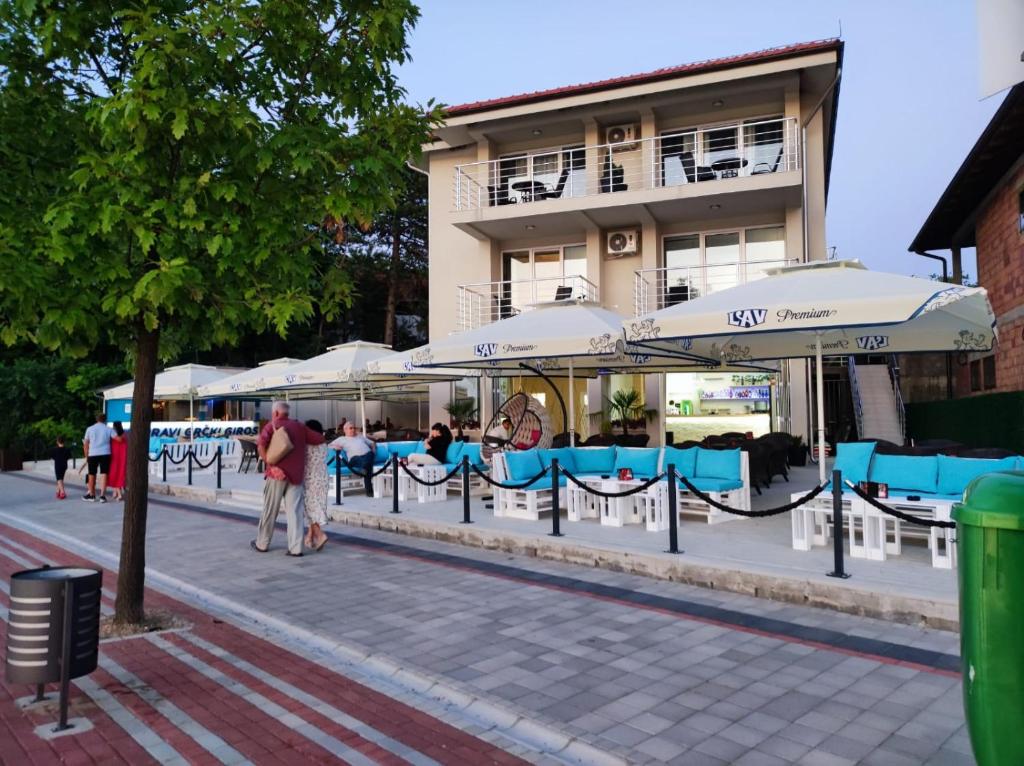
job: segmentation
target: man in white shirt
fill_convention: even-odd
[[[364,435],[357,435],[355,424],[347,421],[344,426],[344,435],[337,438],[327,446],[330,450],[343,450],[347,464],[361,475],[363,479],[365,492],[367,497],[373,497],[373,493],[371,475],[373,471],[376,451],[376,444]]]
[[[110,430],[106,424],[106,414],[101,412],[96,415],[96,422],[86,430],[83,440],[83,452],[88,464],[87,493],[83,497],[84,501],[106,503],[107,476],[110,468],[111,452]],[[100,493],[98,498],[95,493],[96,473],[100,473]]]

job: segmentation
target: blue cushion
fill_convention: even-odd
[[[506,452],[505,457],[510,479],[514,481],[522,481],[534,478],[543,468],[538,450],[532,448],[531,450]]]
[[[843,479],[855,483],[867,480],[872,457],[876,446],[876,442],[859,442],[855,443],[838,443],[837,448],[837,454],[833,469],[841,471]]]
[[[697,451],[696,464],[696,476],[703,478],[714,478],[741,481],[741,461],[739,449],[723,450],[710,450],[696,447]]]
[[[574,459],[577,469],[577,473],[581,475],[611,475],[614,470],[616,455],[616,449],[613,445],[608,447],[595,447],[573,448]]]
[[[548,449],[539,450],[541,462],[544,467],[549,466],[552,459],[558,459],[560,467],[564,468],[573,474],[577,474],[577,466],[574,457],[574,452],[571,448],[565,447],[566,448]]]
[[[463,449],[465,443],[458,441],[453,441],[448,447],[446,451],[446,456],[443,462],[447,464],[455,464],[460,462]]]
[[[1010,457],[1002,459],[976,459],[953,457],[937,455],[938,471],[937,492],[945,494],[953,494],[962,495],[968,484],[975,478],[985,473],[996,471],[1011,471],[1016,469],[1017,463],[1017,457]]]
[[[616,454],[614,469],[615,473],[624,468],[630,468],[635,478],[650,478],[658,474],[658,460],[660,453],[660,448],[618,448]]]
[[[391,442],[387,443],[387,448],[391,454],[397,455],[401,458],[406,457],[417,452],[421,451],[421,442],[415,441],[401,441],[397,442]]]
[[[936,456],[917,456],[885,455],[875,454],[872,460],[868,478],[871,481],[888,484],[890,488],[908,490],[912,495],[914,490],[933,493],[937,491],[938,461]]]
[[[551,489],[551,477],[548,475],[534,481],[528,484],[524,484],[518,488],[520,489],[534,491],[538,490]],[[566,486],[567,481],[566,477],[563,475],[558,478],[558,485],[562,487]]]
[[[698,447],[691,447],[686,449],[682,449],[671,447],[666,447],[664,455],[662,469],[667,470],[668,463],[674,463],[677,473],[688,478],[694,477],[696,473],[696,464]]]
[[[705,492],[722,492],[742,488],[742,482],[737,479],[729,479],[706,477],[686,477],[698,490]],[[685,486],[680,481],[680,487],[685,490]]]
[[[376,445],[375,460],[375,464],[381,465],[389,461],[392,454],[389,449],[387,443],[379,443]]]
[[[468,457],[471,464],[480,467],[484,466],[484,462],[482,456],[482,443],[463,443],[462,452],[460,456],[460,461],[463,456]]]

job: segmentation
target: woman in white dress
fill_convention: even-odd
[[[320,551],[329,539],[321,528],[327,524],[327,508],[329,484],[326,462],[327,446],[322,443],[317,445],[307,444],[306,448],[303,496],[304,500],[305,518],[308,527],[304,542],[307,547]],[[324,429],[318,420],[308,420],[305,425],[310,429],[322,435]]]

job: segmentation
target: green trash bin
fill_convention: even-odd
[[[1024,560],[1024,471],[981,475],[968,485],[963,503],[954,505],[952,516],[957,523],[963,699],[970,738],[976,761],[983,766],[1019,766],[1024,763]]]

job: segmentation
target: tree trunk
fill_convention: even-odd
[[[395,338],[397,305],[400,266],[401,262],[400,233],[399,221],[397,213],[393,216],[391,232],[392,244],[391,260],[389,275],[384,334],[384,345],[393,346]]]
[[[120,561],[115,609],[115,621],[119,623],[140,623],[144,618],[144,592],[145,546],[148,492],[148,437],[150,432],[159,338],[159,331],[150,331],[140,326],[137,331],[135,351],[133,405],[127,452],[126,481]]]

